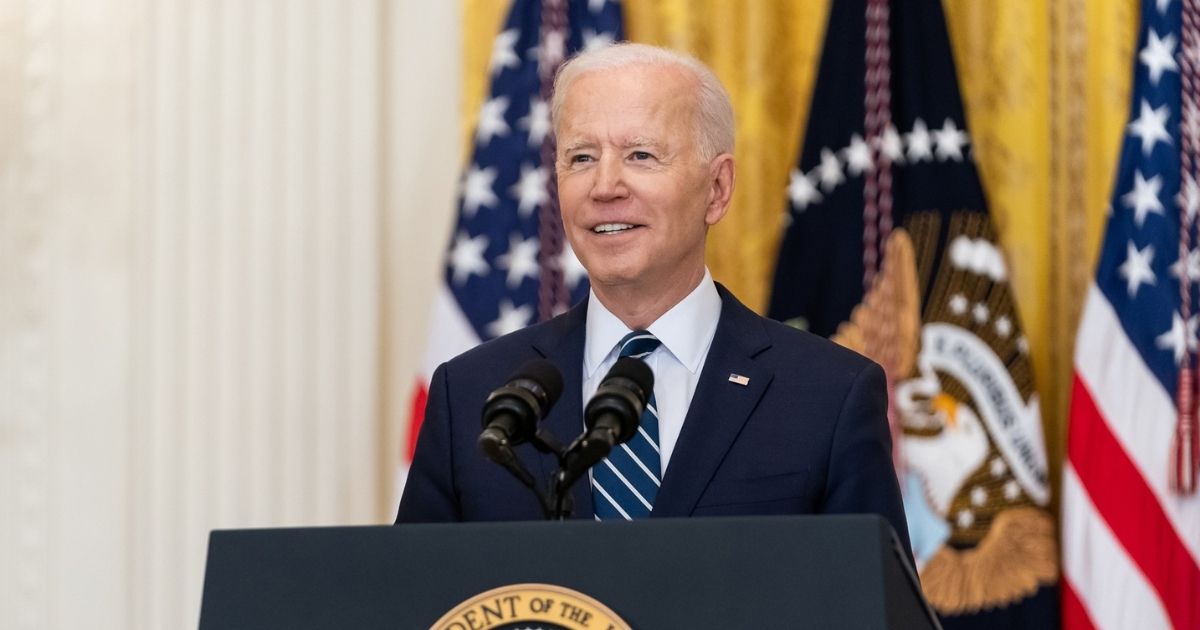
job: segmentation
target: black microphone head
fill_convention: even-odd
[[[536,431],[536,423],[545,416],[562,393],[563,385],[560,373],[552,363],[544,359],[534,359],[523,364],[508,380],[504,385],[491,392],[484,404],[482,422],[486,434],[493,429],[502,431],[509,443],[514,445],[522,443],[531,438]]]
[[[643,360],[630,357],[619,358],[603,379],[602,384],[618,379],[624,379],[630,382],[622,384],[637,395],[643,407],[653,391],[654,377],[653,372]]]
[[[609,371],[601,382],[585,410],[585,424],[589,431],[602,422],[614,431],[615,445],[629,440],[636,433],[642,413],[649,398],[653,391],[654,376],[651,370],[642,360],[629,357],[619,359]]]
[[[509,384],[529,388],[539,399],[539,403],[542,407],[538,415],[543,418],[546,412],[555,404],[561,395],[563,388],[562,376],[556,366],[551,362],[543,358],[538,358],[527,361],[517,370],[509,380]]]

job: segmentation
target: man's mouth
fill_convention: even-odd
[[[608,223],[595,226],[592,230],[593,232],[599,234],[610,234],[623,232],[632,229],[637,226],[632,224],[622,223]]]

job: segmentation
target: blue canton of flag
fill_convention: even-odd
[[[481,341],[509,333],[536,321],[539,289],[539,209],[551,202],[554,165],[543,163],[542,145],[551,131],[550,104],[544,100],[539,66],[553,66],[576,51],[603,46],[622,39],[620,4],[610,0],[568,0],[565,28],[544,28],[542,1],[516,0],[501,33],[495,39],[490,63],[491,89],[481,110],[474,138],[474,155],[462,181],[458,220],[447,257],[445,278],[455,300]],[[549,263],[561,271],[571,304],[587,295],[586,273],[564,241],[561,255]],[[549,0],[545,10],[561,7],[561,0]]]
[[[1176,55],[1180,40],[1181,15],[1179,2],[1162,11],[1163,2],[1147,3],[1143,15],[1145,25],[1140,42],[1131,115],[1120,158],[1120,164],[1096,277],[1098,287],[1112,305],[1126,333],[1155,376],[1174,399],[1176,393],[1179,365],[1196,344],[1196,316],[1182,320],[1179,278],[1184,270],[1194,283],[1200,276],[1200,252],[1193,247],[1184,261],[1179,261],[1181,156],[1180,151],[1181,81]],[[1196,213],[1197,197],[1194,184],[1185,196],[1189,215]],[[1196,313],[1195,302],[1188,311]]]

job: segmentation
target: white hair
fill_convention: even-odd
[[[598,49],[580,53],[562,65],[556,75],[551,110],[553,128],[557,130],[566,93],[577,78],[588,72],[634,66],[665,66],[679,68],[692,75],[698,83],[696,109],[696,133],[700,151],[705,159],[711,159],[723,153],[732,153],[734,149],[735,127],[732,104],[724,87],[713,71],[693,56],[673,50],[637,43],[622,42]]]

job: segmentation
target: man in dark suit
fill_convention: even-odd
[[[557,181],[565,233],[592,281],[590,298],[560,317],[481,345],[440,366],[431,379],[429,402],[396,522],[539,519],[541,505],[526,488],[478,452],[479,413],[487,394],[529,358],[545,357],[564,375],[564,394],[543,423],[562,440],[581,433],[583,404],[632,338],[654,342],[639,354],[655,372],[653,411],[629,445],[617,449],[574,489],[575,517],[616,518],[829,513],[878,513],[887,519],[908,547],[907,527],[891,456],[884,373],[876,364],[833,343],[758,316],[713,281],[703,262],[707,230],[724,216],[734,188],[733,115],[727,94],[711,70],[691,57],[649,46],[625,44],[583,54],[565,65],[557,78],[552,117],[557,139]],[[521,448],[523,463],[546,479],[556,468],[554,457]]]

